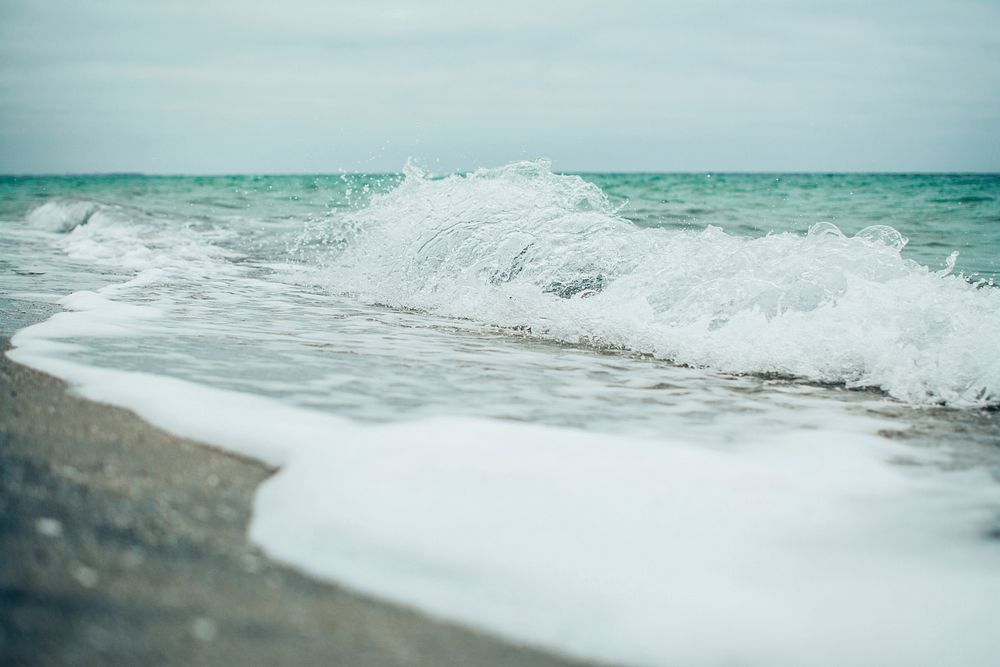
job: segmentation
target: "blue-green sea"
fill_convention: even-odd
[[[942,267],[951,251],[960,252],[955,267],[971,279],[995,279],[1000,271],[1000,174],[775,174],[631,173],[627,174],[581,174],[584,179],[602,188],[621,215],[643,227],[696,230],[712,224],[736,235],[759,236],[776,232],[805,232],[814,222],[829,221],[851,234],[870,225],[891,225],[910,239],[903,254],[931,267]],[[321,216],[330,211],[362,206],[369,195],[394,188],[403,177],[399,174],[350,174],[318,175],[148,176],[132,174],[65,176],[0,176],[0,213],[5,219],[21,217],[34,207],[52,199],[66,197],[133,206],[145,211],[199,220],[243,216],[252,221],[274,221]]]

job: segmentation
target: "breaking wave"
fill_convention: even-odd
[[[753,238],[731,235],[716,227],[693,231],[640,228],[621,216],[598,187],[576,176],[553,174],[547,162],[534,160],[435,180],[409,165],[400,187],[374,197],[366,208],[334,216],[321,226],[312,225],[299,247],[342,248],[325,259],[324,283],[336,291],[357,293],[367,300],[517,329],[542,338],[631,350],[673,361],[733,373],[780,375],[858,387],[878,387],[904,402],[972,407],[1000,403],[1000,353],[995,336],[1000,327],[1000,292],[953,274],[954,253],[944,271],[934,271],[900,255],[908,239],[892,227],[876,225],[848,238],[832,223],[818,222],[806,234],[782,233]]]
[[[30,211],[26,217],[29,224],[41,230],[59,233],[67,233],[78,227],[87,224],[90,220],[100,209],[101,205],[91,201],[70,199],[60,199],[47,202]]]

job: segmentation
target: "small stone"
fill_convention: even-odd
[[[209,642],[214,640],[217,634],[217,627],[215,623],[212,619],[205,617],[196,617],[191,624],[191,634],[198,640],[204,642]]]
[[[86,588],[93,588],[97,584],[99,579],[97,573],[92,569],[83,565],[78,565],[73,571],[73,576],[80,585]]]
[[[63,528],[61,522],[53,518],[44,517],[36,520],[35,525],[36,531],[41,535],[52,538],[58,538],[62,536],[63,532]]]

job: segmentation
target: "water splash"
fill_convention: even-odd
[[[67,233],[78,227],[86,224],[100,210],[101,205],[91,201],[67,199],[57,199],[43,204],[34,209],[28,214],[27,219],[29,224],[41,230],[59,233]]]
[[[634,350],[681,363],[736,373],[774,374],[883,390],[911,403],[980,406],[1000,402],[1000,360],[994,334],[1000,327],[1000,292],[976,289],[961,277],[933,271],[900,255],[908,239],[892,227],[876,224],[849,238],[831,223],[816,223],[807,234],[782,233],[753,238],[731,235],[716,227],[692,231],[639,228],[619,215],[601,189],[579,177],[555,174],[546,161],[533,161],[433,180],[411,166],[399,188],[373,197],[367,208],[332,216],[319,238],[338,238],[341,251],[325,257],[325,284],[338,291],[356,293],[371,301],[481,321],[556,340]]]

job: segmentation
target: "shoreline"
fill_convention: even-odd
[[[359,594],[272,562],[247,540],[246,528],[256,487],[274,471],[264,464],[165,433],[127,410],[75,397],[63,381],[8,360],[9,338],[0,336],[0,563],[0,663],[14,665],[193,665],[197,664],[392,665],[543,665],[551,667],[588,664],[513,643]]]

